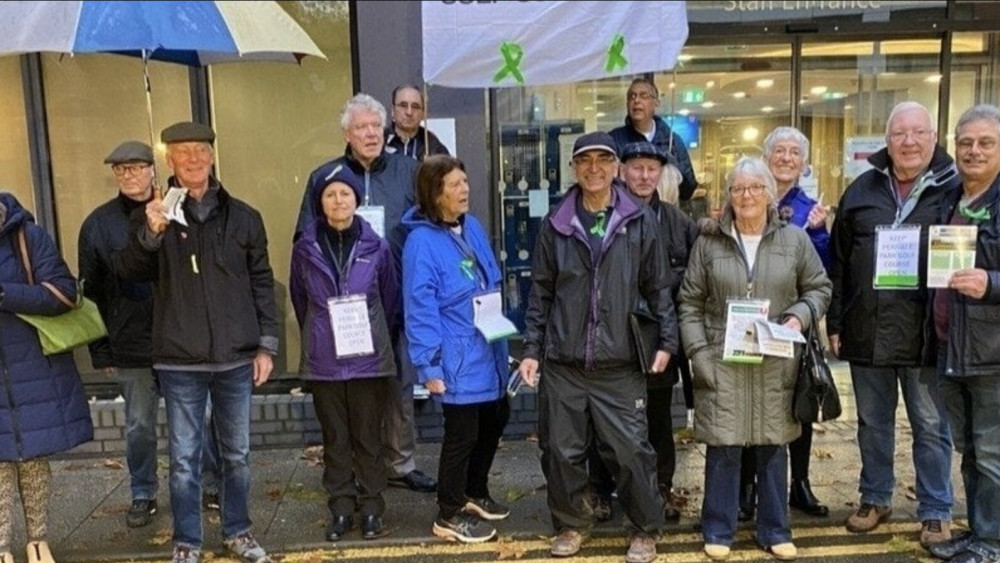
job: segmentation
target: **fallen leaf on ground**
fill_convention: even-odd
[[[814,446],[812,454],[814,458],[821,459],[833,459],[833,455],[831,451],[821,448],[815,448]]]
[[[170,527],[157,530],[156,534],[148,541],[152,545],[164,545],[172,540],[173,531]]]
[[[119,470],[124,469],[124,465],[120,461],[112,459],[105,459],[103,462],[103,466],[107,468]]]
[[[497,546],[497,559],[501,560],[512,559],[521,559],[524,555],[526,550],[522,545],[517,542],[511,541],[500,541]]]

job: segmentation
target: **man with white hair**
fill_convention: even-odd
[[[912,457],[916,474],[917,517],[922,521],[920,541],[925,546],[949,540],[953,498],[950,478],[951,436],[934,366],[926,280],[927,227],[937,222],[943,200],[958,189],[959,179],[952,159],[939,145],[931,114],[917,102],[902,102],[893,109],[886,124],[886,147],[867,158],[873,167],[853,181],[841,197],[831,235],[833,297],[826,317],[831,353],[849,362],[858,414],[858,439],[862,463],[859,487],[862,503],[846,522],[847,530],[858,534],[873,531],[891,515],[894,486],[895,415],[900,385],[913,435]],[[902,266],[892,271],[875,266],[885,262],[891,252]]]

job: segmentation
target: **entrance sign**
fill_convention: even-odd
[[[482,88],[563,83],[668,70],[672,68],[688,36],[686,2],[508,1],[482,2],[452,1],[422,1],[424,81],[429,84],[453,87]]]

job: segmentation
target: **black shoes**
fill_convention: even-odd
[[[126,515],[126,523],[128,527],[133,528],[142,527],[148,525],[152,520],[157,511],[157,501],[154,499],[137,499],[132,501],[131,505]]]
[[[437,488],[437,481],[431,477],[418,470],[413,470],[405,475],[388,479],[388,485],[393,487],[406,488],[416,492],[428,492],[426,493],[436,492]]]
[[[366,540],[372,540],[389,535],[389,530],[385,528],[381,517],[377,515],[367,515],[362,517],[361,530],[362,538]]]
[[[790,488],[789,497],[789,506],[805,513],[811,516],[820,517],[825,517],[829,515],[829,511],[828,507],[820,503],[813,493],[808,479],[793,480]]]
[[[334,542],[340,541],[353,527],[353,521],[351,516],[334,516],[332,520],[331,524],[326,533],[326,537],[327,541]]]
[[[928,550],[934,557],[944,560],[952,559],[963,552],[970,546],[974,539],[973,534],[969,531],[965,531],[954,535],[950,540],[928,546]]]
[[[754,520],[757,498],[757,487],[756,483],[751,483],[745,485],[741,484],[739,499],[739,505],[738,520],[742,522]]]

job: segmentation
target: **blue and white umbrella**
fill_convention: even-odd
[[[307,55],[326,58],[309,36],[275,1],[114,1],[63,0],[59,1],[0,1],[0,56],[44,52],[71,54],[107,53],[142,57],[151,143],[154,144],[150,83],[146,64],[149,59],[202,67],[218,63],[249,61],[298,62]]]

